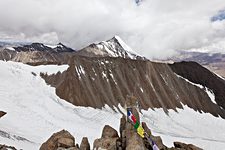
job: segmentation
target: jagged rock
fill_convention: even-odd
[[[153,136],[151,135],[152,140],[154,141],[160,150],[167,150],[167,148],[163,143],[163,142],[160,136]]]
[[[127,96],[126,99],[126,105],[127,109],[129,109],[133,114],[138,122],[140,122],[139,114],[138,107],[139,106],[137,98],[133,96]],[[129,121],[128,117],[127,120]]]
[[[61,131],[56,133],[55,133],[44,143],[41,145],[40,150],[60,150],[72,148],[71,150],[73,150],[78,149],[75,146],[75,139],[68,131],[64,130]]]
[[[146,149],[144,143],[143,139],[138,135],[133,126],[129,121],[128,123],[127,121],[125,130],[126,138],[126,150],[144,150]],[[131,96],[132,97],[127,97],[126,101],[127,109],[131,110],[131,111],[135,117],[138,123],[139,122],[140,122],[139,114],[137,108],[137,99],[135,97]],[[128,117],[127,120],[129,120]]]
[[[90,145],[87,137],[84,137],[82,140],[80,147],[80,150],[90,150]]]
[[[179,149],[188,150],[204,150],[192,144],[187,144],[179,142],[174,142],[174,144],[175,148]]]
[[[4,116],[6,113],[7,112],[0,111],[0,118]]]
[[[80,150],[76,147],[74,147],[66,148],[60,147],[56,149],[59,150]]]
[[[116,145],[116,150],[123,150],[122,143],[122,139],[120,137],[118,140],[117,138]]]
[[[126,117],[124,114],[120,120],[120,134],[121,148],[124,149],[125,149],[126,145],[126,136],[125,132],[126,124]],[[117,147],[119,147],[118,145]]]
[[[119,137],[117,131],[108,125],[107,125],[103,128],[102,137],[103,138],[118,138]]]
[[[124,114],[120,120],[120,137],[122,134],[123,130],[125,130],[126,126],[126,116],[125,118]]]
[[[100,139],[96,139],[94,142],[94,149],[98,150],[103,149],[112,150],[116,150],[117,142],[117,141],[119,138],[117,131],[108,125],[107,124],[104,128],[102,133],[102,137]]]
[[[78,149],[79,149],[79,145],[77,143],[75,147]]]
[[[110,150],[115,150],[116,148],[116,142],[118,138],[104,138],[102,139],[96,139],[94,142],[94,149],[99,150],[105,149]]]
[[[151,130],[150,130],[145,122],[142,122],[142,126],[145,131],[148,135],[151,135]]]
[[[2,145],[0,143],[0,150],[16,150],[16,148],[12,146]]]
[[[126,131],[125,129],[126,137],[126,150],[144,150],[146,149],[143,141],[141,137],[138,135],[133,126],[131,123],[127,123],[126,126]]]
[[[67,148],[75,146],[74,145],[74,140],[69,138],[61,138],[59,139],[58,140],[58,146],[64,147]]]
[[[124,150],[126,147],[126,133],[125,129],[124,129],[121,136],[122,148]]]

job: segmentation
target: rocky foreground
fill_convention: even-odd
[[[128,121],[130,119],[126,118],[124,114],[120,120],[120,129],[119,133],[114,129],[108,125],[106,125],[103,129],[101,138],[95,140],[93,144],[93,149],[96,150],[152,150],[152,142],[150,141],[145,137],[143,138],[138,135],[133,125]],[[84,137],[80,145],[76,144],[75,139],[68,131],[64,130],[61,131],[53,134],[46,142],[41,145],[40,150],[90,150],[90,145],[87,137]],[[142,126],[144,130],[156,144],[160,150],[203,150],[191,144],[187,144],[179,142],[174,142],[174,147],[170,148],[164,145],[162,140],[161,137],[157,136],[153,136],[150,129],[148,127],[146,123],[142,122]],[[138,109],[135,105],[136,101],[133,96],[131,99],[126,102],[126,105],[129,110],[132,111],[138,122],[140,122],[139,114]]]
[[[120,127],[120,137],[117,132],[117,131],[108,125],[106,125],[103,129],[101,138],[95,140],[93,145],[93,149],[96,150],[152,150],[152,146],[151,145],[146,138],[142,139],[135,131],[131,123],[127,122],[126,121],[125,116],[121,118]],[[87,137],[84,137],[80,145],[76,144],[75,139],[68,131],[64,130],[58,132],[53,134],[40,148],[40,150],[90,150],[91,148],[90,144]],[[151,134],[151,130],[147,127],[146,123],[142,123],[142,125],[145,130],[151,137],[155,142],[159,148],[161,150],[201,150],[203,149],[197,147],[197,146],[191,144],[187,144],[179,142],[174,142],[174,147],[170,148],[164,145],[162,139],[158,136],[154,136]]]

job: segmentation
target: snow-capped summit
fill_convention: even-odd
[[[61,43],[58,44],[53,46],[47,45],[40,43],[33,43],[29,45],[20,46],[18,47],[14,47],[16,51],[20,52],[21,51],[42,51],[57,52],[71,52],[75,50],[72,49],[67,47]]]
[[[55,50],[57,52],[74,52],[74,50],[73,49],[68,47],[61,43],[59,43],[52,49]]]
[[[132,50],[119,36],[115,36],[111,39],[106,41],[103,41],[97,44],[92,44],[87,47],[84,48],[79,51],[78,50],[78,54],[85,56],[92,57],[108,57],[106,56],[113,57],[120,57],[124,58],[133,59],[146,60],[146,58],[139,55]]]

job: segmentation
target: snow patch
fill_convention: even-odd
[[[177,113],[173,110],[169,110],[168,116],[164,113],[163,109],[155,109],[155,111],[150,109],[146,111],[142,109],[142,114],[140,117],[142,121],[146,122],[148,126],[152,131],[153,135],[161,136],[164,144],[168,146],[168,147],[172,147],[174,141],[178,141],[186,143],[191,143],[204,149],[209,150],[222,149],[225,145],[225,133],[223,132],[225,129],[225,120],[221,118],[214,116],[208,113],[201,113],[197,112],[185,105],[183,108],[185,109],[177,109]]]
[[[84,76],[85,74],[84,68],[80,65],[81,66],[75,66],[75,69],[78,75],[79,79],[81,79],[81,75],[83,74]]]
[[[165,77],[161,74],[160,75],[167,86],[168,86],[168,83]]]
[[[117,57],[117,56],[115,52],[116,52],[114,48],[111,50],[107,47],[110,47],[109,43],[104,41],[100,43],[104,45],[103,46],[107,53],[111,55],[113,57]]]
[[[143,88],[140,87],[141,92],[144,93]]]
[[[94,69],[93,67],[92,70],[94,73],[96,77],[97,75],[97,74]]]
[[[178,75],[178,77],[183,79],[187,82],[202,89],[206,92],[209,97],[214,104],[218,104],[217,103],[215,100],[215,95],[212,90],[199,84],[194,83],[185,78],[184,78],[181,76],[176,74],[177,77]]]
[[[0,110],[4,110],[7,112],[7,116],[1,118],[0,125],[1,130],[7,133],[28,139],[31,142],[6,138],[0,135],[0,143],[14,146],[18,149],[30,150],[35,149],[39,149],[40,145],[44,142],[55,132],[65,129],[69,131],[76,139],[77,144],[81,142],[83,136],[88,136],[92,146],[94,139],[101,137],[101,132],[105,124],[108,124],[119,131],[119,122],[121,115],[120,113],[114,111],[107,106],[101,109],[96,109],[88,107],[77,107],[63,100],[56,96],[54,88],[46,84],[44,80],[38,75],[34,77],[31,73],[35,71],[35,67],[13,62],[6,62],[0,61],[0,94],[1,100]],[[47,66],[50,68],[53,66]]]
[[[213,103],[217,104],[217,102],[215,100],[215,95],[212,90],[208,89],[210,88],[205,87],[205,90],[208,95]]]
[[[225,78],[217,74],[215,75],[224,80],[225,80]],[[214,74],[215,74],[215,73],[214,72]]]
[[[113,80],[116,85],[117,85],[117,83],[113,75],[111,69],[109,74]]]
[[[57,48],[58,45],[51,45],[43,44],[46,46],[53,49],[56,48]]]
[[[31,69],[32,67],[33,72],[37,74],[43,73],[47,73],[45,74],[50,75],[55,74],[59,72],[61,73],[65,71],[69,68],[69,65],[41,65],[39,66],[30,67],[32,66],[26,66],[29,67]]]
[[[15,48],[11,47],[6,47],[7,50],[15,51]]]
[[[115,37],[123,48],[125,50],[129,52],[135,53],[122,39],[118,36],[116,35]]]
[[[175,74],[177,77],[182,79],[189,83],[202,89],[204,88],[202,85],[194,83],[183,77],[177,74]]]

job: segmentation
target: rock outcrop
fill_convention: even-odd
[[[75,56],[70,59],[69,68],[62,73],[48,76],[47,74],[42,76],[48,84],[56,88],[56,94],[61,98],[77,106],[91,107],[96,108],[102,108],[106,104],[113,108],[114,106],[118,106],[119,104],[124,105],[126,100],[126,95],[130,95],[135,94],[139,100],[139,104],[142,109],[157,108],[163,108],[166,113],[168,109],[172,109],[176,111],[177,108],[183,108],[183,104],[197,111],[210,113],[217,117],[220,116],[225,119],[225,110],[213,102],[205,91],[205,90],[198,87],[188,82],[182,78],[176,75],[169,65],[160,63],[156,63],[148,61],[134,60],[119,58],[92,58],[77,56]],[[220,83],[224,85],[225,83]]]
[[[102,137],[99,139],[95,140],[94,145],[94,149],[97,150],[105,149],[108,150],[152,150],[152,141],[149,141],[149,138],[146,137],[143,138],[138,135],[136,130],[133,125],[129,120],[128,118],[126,119],[123,115],[120,121],[120,137],[118,137],[117,131],[111,127],[107,125],[108,126],[105,126],[102,132]],[[179,142],[174,142],[175,147],[169,148],[164,145],[160,136],[153,136],[150,129],[148,128],[147,124],[143,122],[142,126],[147,134],[150,138],[150,139],[154,141],[160,150],[201,150],[201,149],[191,144],[186,144]],[[140,122],[139,117],[138,108],[136,104],[136,99],[133,97],[127,97],[126,104],[127,109],[131,110],[133,115],[134,115],[138,122]]]
[[[84,137],[82,140],[80,147],[80,150],[90,150],[90,145],[87,137]]]
[[[56,133],[55,133],[44,143],[41,145],[40,150],[63,150],[67,149],[74,150],[78,150],[78,149],[75,145],[75,139],[68,131],[64,130],[61,131]]]
[[[216,103],[224,109],[225,109],[225,80],[222,79],[216,75],[211,72],[207,69],[203,67],[199,64],[195,62],[178,62],[180,63],[175,63],[170,65],[171,68],[174,72],[183,77],[194,83],[199,84],[212,90],[212,91],[215,95],[215,99]],[[210,109],[209,107],[208,109]]]
[[[0,144],[0,150],[16,150],[16,148],[12,146],[9,146]]]
[[[183,150],[181,149],[188,150],[204,150],[192,144],[187,144],[179,142],[174,142],[174,144],[175,148],[179,149]]]
[[[117,142],[119,138],[117,131],[108,125],[106,125],[103,129],[101,138],[100,139],[96,139],[94,142],[94,149],[98,150],[103,149],[111,150],[115,150],[117,146]]]
[[[6,116],[6,112],[2,111],[0,111],[0,118],[4,116],[5,114]]]
[[[121,118],[120,127],[120,137],[117,132],[117,131],[108,125],[106,125],[103,129],[101,138],[95,140],[93,145],[93,149],[96,150],[148,150],[152,150],[152,143],[146,138],[142,138],[138,135],[133,126],[130,122],[124,122],[125,117],[124,116]],[[80,147],[77,143],[75,147],[75,138],[67,131],[63,130],[61,131],[53,134],[46,142],[42,144],[40,150],[90,150],[90,145],[87,137],[83,137]],[[161,137],[157,136],[153,136],[151,133],[151,130],[147,127],[146,123],[142,123],[142,125],[146,132],[150,137],[156,144],[160,150],[202,150],[202,149],[196,146],[191,144],[187,144],[179,142],[174,142],[174,147],[170,148],[166,147],[163,143]],[[1,146],[4,148],[6,147],[5,145],[1,145],[0,146],[0,150],[1,150]],[[10,147],[13,150],[17,150]]]

